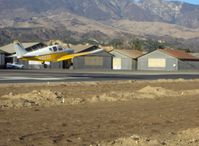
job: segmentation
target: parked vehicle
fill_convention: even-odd
[[[7,69],[24,69],[24,65],[22,64],[20,64],[15,62],[13,63],[7,63],[6,66]]]

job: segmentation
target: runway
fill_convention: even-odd
[[[119,80],[147,80],[168,79],[180,79],[178,78],[187,79],[199,79],[199,73],[195,71],[191,72],[192,71],[186,72],[150,72],[130,71],[103,71],[75,70],[0,70],[0,83],[26,83],[47,82],[60,82],[91,81],[98,81]]]

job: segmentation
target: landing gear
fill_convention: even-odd
[[[44,68],[47,68],[49,66],[47,64],[43,64]]]
[[[43,63],[42,63],[44,68],[47,68],[48,67],[47,63],[46,65],[44,61]]]
[[[63,69],[69,69],[72,65],[72,61],[70,60],[67,60],[63,61],[63,67],[62,65]]]

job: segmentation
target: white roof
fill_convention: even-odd
[[[16,52],[14,46],[13,42],[12,44],[11,42],[10,44],[0,47],[0,50],[7,53],[12,54]],[[22,43],[22,45],[26,48],[28,48],[35,45],[39,44],[39,42],[32,42],[28,43]]]
[[[89,48],[95,45],[82,45],[84,44],[72,45],[70,43],[70,46],[69,44],[70,48],[74,50],[75,52],[79,52]]]

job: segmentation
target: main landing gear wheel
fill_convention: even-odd
[[[43,64],[44,68],[47,68],[49,66],[47,64]]]
[[[46,65],[44,61],[43,63],[42,63],[44,68],[47,68],[48,67],[47,63]]]

